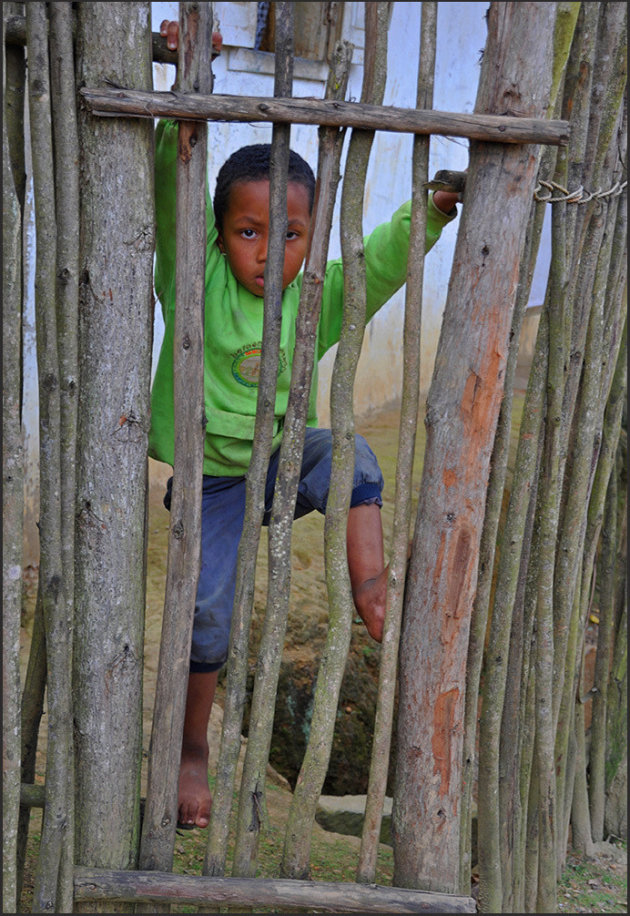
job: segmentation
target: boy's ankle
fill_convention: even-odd
[[[184,737],[182,744],[181,754],[182,758],[192,758],[207,759],[209,755],[209,746],[207,740],[205,742],[195,739],[188,739]]]

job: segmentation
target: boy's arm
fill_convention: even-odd
[[[378,226],[364,241],[366,272],[366,322],[377,312],[406,281],[411,214],[411,202],[407,201],[395,212],[390,222]],[[341,332],[343,293],[343,276],[342,259],[337,259],[328,263],[323,293],[319,335],[319,358],[338,340]],[[428,199],[425,252],[429,251],[440,237],[443,227],[458,215],[453,200],[449,213],[436,206],[433,193]],[[448,206],[449,201],[443,199],[439,202],[444,206]]]
[[[159,121],[156,131],[155,156],[156,247],[155,288],[163,308],[173,307],[175,296],[176,220],[176,184],[177,162],[178,121],[164,119]],[[214,221],[214,214],[206,181],[207,247],[207,259],[220,256],[216,244],[217,234]]]

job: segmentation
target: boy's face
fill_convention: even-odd
[[[264,293],[264,273],[269,237],[269,180],[241,181],[231,186],[228,206],[224,216],[223,229],[218,238],[219,247],[226,256],[231,269],[239,283],[255,296],[262,297]],[[308,191],[301,183],[289,182],[287,188],[288,223],[282,286],[283,290],[296,278],[302,266],[306,254],[310,221]]]

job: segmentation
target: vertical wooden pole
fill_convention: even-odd
[[[510,150],[474,143],[453,271],[427,406],[427,445],[401,634],[398,759],[394,808],[395,884],[452,892],[459,889],[459,805],[461,790],[462,730],[468,635],[492,443],[502,395],[509,334],[520,263],[537,166],[536,148],[525,146]],[[518,114],[544,115],[549,101],[555,4],[492,3],[489,12],[489,36],[483,61],[476,111],[488,113],[518,108]]]
[[[81,111],[79,121],[81,184],[81,218],[79,359],[80,371],[78,429],[76,565],[75,569],[74,718],[77,787],[76,806],[76,861],[98,867],[132,868],[137,865],[142,747],[142,684],[145,590],[145,521],[152,323],[152,282],[154,241],[152,123],[128,119],[99,120]],[[151,87],[150,4],[146,2],[79,4],[77,40],[77,79],[94,86],[106,76],[126,86]]]
[[[140,852],[140,868],[171,871],[178,806],[178,781],[195,602],[200,565],[202,480],[205,425],[204,388],[204,320],[205,298],[207,123],[182,121],[179,126],[176,189],[176,301],[174,341],[174,375],[175,431],[174,464],[166,588],[149,763],[149,776]],[[212,88],[211,52],[212,46],[212,9],[209,3],[180,3],[179,91],[209,93]]]
[[[59,367],[55,297],[56,229],[54,184],[49,183],[53,167],[47,11],[44,3],[31,3],[27,8],[28,75],[37,252],[35,290],[40,426],[40,582],[48,655],[48,696],[49,736],[46,760],[46,801],[35,883],[33,910],[37,912],[58,907],[58,884],[64,826],[68,817],[66,773],[68,762],[67,732],[70,694],[70,675],[67,622],[63,616],[66,586],[62,568],[60,491],[61,487]]]
[[[335,128],[321,128],[318,176],[312,219],[311,236],[304,274],[300,306],[296,326],[296,344],[293,359],[291,387],[284,428],[269,536],[269,579],[266,616],[258,657],[258,663],[250,719],[257,727],[250,731],[244,765],[234,873],[254,875],[256,861],[255,854],[261,823],[257,817],[258,805],[265,812],[264,782],[272,733],[278,679],[289,607],[291,560],[291,536],[314,366],[316,333],[319,317],[328,246],[337,185],[343,132]],[[328,80],[327,97],[343,99],[347,87],[351,48],[345,41],[337,47]]]
[[[78,393],[78,284],[79,262],[79,175],[77,151],[79,146],[75,86],[72,8],[63,2],[50,3],[50,53],[55,176],[57,241],[56,252],[56,295],[60,396],[60,459],[61,487],[60,498],[61,554],[64,589],[64,604],[60,609],[66,670],[65,723],[56,740],[64,747],[67,814],[63,831],[58,906],[62,912],[72,912],[75,823],[74,808],[74,747],[72,703],[70,680],[72,665],[72,634],[74,627],[74,567],[77,409]]]
[[[414,141],[411,232],[408,260],[404,333],[403,378],[391,559],[387,590],[387,611],[383,635],[378,694],[364,823],[357,875],[357,881],[369,883],[374,881],[389,766],[401,622],[409,538],[412,474],[418,417],[420,384],[421,324],[427,205],[423,184],[428,178],[430,138],[417,136]],[[422,7],[419,62],[416,105],[419,110],[432,109],[437,31],[437,2],[423,2]]]
[[[264,492],[273,436],[278,359],[282,318],[282,269],[284,262],[287,219],[286,184],[289,157],[290,125],[274,125],[272,135],[272,156],[270,166],[270,237],[264,276],[263,319],[263,335],[253,450],[247,475],[245,517],[238,553],[236,588],[230,638],[228,676],[221,743],[204,870],[206,875],[223,875],[225,868],[229,821],[241,735],[246,686],[249,631],[253,602],[257,551],[264,512]],[[292,95],[293,71],[293,4],[281,2],[276,9],[277,13],[274,95]],[[235,869],[248,871],[251,850],[242,853],[239,849]],[[256,812],[259,789],[255,787],[250,802]],[[245,817],[245,799],[241,805],[240,824]],[[247,785],[249,777],[244,776],[242,785]]]
[[[312,827],[330,756],[340,690],[350,642],[350,631],[354,607],[348,574],[346,536],[354,466],[354,422],[352,398],[355,373],[365,327],[365,270],[362,222],[366,172],[374,135],[372,131],[353,131],[347,157],[342,198],[341,232],[344,267],[344,311],[341,335],[331,382],[332,467],[325,522],[325,559],[330,611],[327,639],[318,674],[309,741],[295,789],[287,826],[283,872],[294,879],[308,877]],[[381,105],[385,86],[389,4],[380,2],[366,5],[366,52],[361,102]]]
[[[2,650],[3,685],[3,877],[2,912],[9,913],[18,911],[17,849],[21,766],[20,701],[20,681],[19,658],[23,552],[22,536],[24,499],[23,494],[23,446],[20,410],[21,394],[20,374],[21,351],[22,273],[22,225],[21,210],[10,160],[6,110],[4,111],[2,144],[4,201],[3,212],[3,362],[2,366],[3,418],[2,478],[3,482],[3,627]],[[3,90],[6,85],[6,63],[3,56]],[[3,18],[3,49],[5,31]]]

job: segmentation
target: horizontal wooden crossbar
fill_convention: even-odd
[[[167,39],[158,32],[151,32],[152,44],[152,58],[153,62],[178,65],[179,58],[177,50],[172,50],[167,47]],[[25,16],[10,16],[5,23],[5,45],[26,46],[26,21]],[[72,24],[73,38],[76,32],[76,16],[73,16]]]
[[[567,121],[411,109],[307,98],[264,98],[215,94],[206,96],[169,92],[151,92],[117,88],[81,88],[80,94],[87,109],[97,116],[166,117],[178,119],[247,122],[295,123],[421,134],[433,134],[462,137],[485,142],[546,144],[565,146],[569,139],[569,125]]]
[[[426,912],[472,913],[476,911],[475,901],[470,897],[409,889],[347,883],[332,883],[274,879],[213,878],[154,871],[122,871],[76,867],[74,871],[74,900],[162,903],[174,903],[200,906],[210,903],[218,905],[239,907],[282,906],[342,913],[419,913]],[[22,784],[20,804],[29,807],[43,807],[45,803],[45,786]]]
[[[201,906],[211,904],[242,909],[277,906],[337,913],[476,913],[476,902],[470,897],[392,887],[346,883],[325,883],[298,880],[231,878],[192,876],[153,871],[118,871],[77,867],[74,871],[74,900],[79,901],[113,901],[141,903],[172,903]]]

